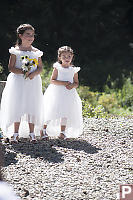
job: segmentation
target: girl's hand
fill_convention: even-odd
[[[66,87],[69,91],[70,90],[73,88],[73,85],[70,81],[69,84],[66,85]]]
[[[25,77],[28,78],[29,76],[29,72],[28,70],[25,74]]]
[[[28,76],[31,81],[35,76],[35,74],[34,73],[30,73]]]
[[[67,81],[65,81],[64,84],[66,86],[71,84],[71,82]]]

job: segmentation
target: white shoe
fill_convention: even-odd
[[[18,133],[14,133],[12,137],[11,138],[11,143],[18,143],[19,138],[19,134]]]
[[[30,139],[30,142],[34,142],[32,143],[36,142],[35,134],[34,133],[30,133],[29,135]]]
[[[60,139],[64,139],[62,140],[66,139],[65,131],[61,131],[61,132],[58,138]]]
[[[44,130],[43,128],[41,139],[44,140],[48,140],[49,139],[48,135],[45,128]]]

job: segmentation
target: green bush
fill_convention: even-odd
[[[123,74],[122,73],[121,84],[119,80],[114,80],[113,82],[110,76],[108,76],[106,85],[104,87],[104,93],[110,94],[115,93],[115,95],[118,101],[118,104],[122,107],[126,108],[131,107],[133,106],[133,87],[132,83],[133,77],[133,73],[129,73],[131,74],[127,77]],[[119,84],[119,88],[118,86]]]
[[[47,64],[49,63],[45,62],[43,64],[43,70],[41,74],[42,81],[42,85],[43,91],[44,93],[50,83],[50,79],[52,74],[53,69],[52,64]]]
[[[0,73],[3,73],[3,68],[0,64]]]
[[[97,101],[99,94],[98,92],[93,92],[89,90],[91,89],[87,86],[79,86],[77,89],[77,91],[81,99],[87,100],[91,105],[96,106],[97,105]]]
[[[122,88],[119,92],[119,94],[118,98],[120,103],[122,107],[126,108],[131,107],[133,107],[133,87],[131,77],[130,77],[126,79],[125,80]]]
[[[98,104],[103,106],[105,109],[105,111],[109,113],[113,108],[118,108],[119,107],[117,98],[116,97],[115,93],[109,94],[101,93],[103,94],[99,97],[98,102]]]
[[[128,108],[126,109],[122,107],[118,108],[113,108],[110,113],[111,115],[115,116],[119,116],[123,117],[132,116],[132,115],[133,107],[131,112],[131,108]]]
[[[6,80],[6,75],[5,75],[3,66],[0,64],[0,81],[2,81]]]
[[[83,117],[86,117],[91,118],[89,117],[103,118],[107,117],[107,112],[105,112],[105,110],[103,106],[101,105],[95,106],[97,107],[92,106],[87,100],[82,100]]]

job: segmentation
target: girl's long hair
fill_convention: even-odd
[[[17,37],[16,46],[20,46],[22,43],[22,41],[20,37],[19,38],[19,34],[23,34],[26,30],[33,30],[35,33],[35,30],[33,26],[29,24],[21,24],[17,29],[16,33],[17,31]]]

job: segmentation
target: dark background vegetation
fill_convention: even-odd
[[[80,83],[88,86],[94,90],[102,90],[105,83],[106,83],[109,76],[114,80],[118,79],[118,87],[121,87],[122,83],[122,74],[128,76],[133,67],[133,50],[129,44],[133,42],[133,0],[78,0],[74,1],[66,0],[5,0],[1,1],[0,22],[1,31],[0,32],[0,62],[3,67],[4,65],[4,72],[7,76],[8,72],[7,64],[9,56],[8,49],[15,44],[16,38],[16,28],[23,23],[30,23],[36,28],[36,39],[33,46],[35,46],[44,52],[43,61],[47,61],[49,63],[56,61],[57,51],[58,48],[63,45],[69,45],[75,50],[75,65],[80,66],[81,70],[79,74],[80,78]]]

